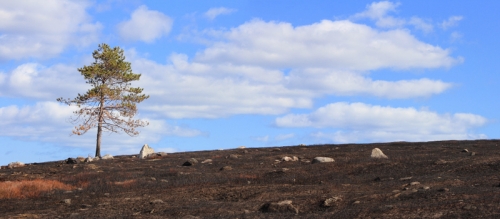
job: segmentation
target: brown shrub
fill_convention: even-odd
[[[58,181],[54,180],[34,179],[36,180],[28,181],[29,180],[10,182],[12,181],[0,182],[0,199],[26,198],[30,198],[37,197],[43,192],[55,190],[72,190],[73,187],[65,184]]]

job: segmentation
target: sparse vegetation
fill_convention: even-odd
[[[74,187],[55,180],[34,179],[36,180],[9,181],[5,182],[0,182],[0,199],[14,199],[29,198],[33,198],[37,197],[44,192],[55,190],[70,190],[74,189]]]

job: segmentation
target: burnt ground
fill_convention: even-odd
[[[417,143],[400,142],[390,143],[296,146],[173,153],[158,159],[141,160],[131,156],[118,156],[113,160],[102,160],[90,163],[66,164],[62,161],[33,164],[17,168],[0,170],[0,182],[27,180],[40,178],[60,181],[76,188],[70,191],[51,191],[34,198],[22,199],[0,199],[0,218],[229,218],[500,218],[500,140],[479,140],[474,141],[445,141]],[[370,159],[371,150],[379,147],[390,159]],[[314,163],[307,162],[318,156],[335,158],[333,163]],[[297,156],[300,161],[275,162],[285,156]],[[190,157],[201,161],[193,166],[182,166]],[[272,203],[289,200],[288,205],[280,206]],[[206,159],[212,159],[212,163],[200,163]],[[71,203],[62,203],[66,199],[71,199]],[[325,205],[327,198],[332,202]],[[466,148],[470,152],[461,152]]]

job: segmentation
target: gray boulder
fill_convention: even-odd
[[[114,159],[114,157],[112,155],[108,154],[105,155],[100,159],[105,160],[110,159]]]
[[[8,164],[7,168],[10,169],[14,168],[21,167],[25,166],[25,164],[21,162],[12,162]]]

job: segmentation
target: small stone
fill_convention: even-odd
[[[477,153],[473,152],[469,155],[471,156],[475,156],[476,154]]]
[[[342,200],[341,197],[336,196],[336,197],[329,198],[327,199],[323,202],[323,206],[328,207],[334,206],[336,203]]]
[[[107,197],[111,196],[110,195],[109,193],[104,193],[103,195]]]
[[[232,170],[232,167],[230,166],[225,166],[219,169],[222,171],[225,170],[223,171]]]
[[[201,163],[205,164],[206,163],[211,163],[214,161],[211,159],[207,159],[201,162]]]
[[[449,162],[441,159],[437,160],[435,163],[436,165],[440,165],[448,163]]]
[[[403,181],[410,180],[413,178],[411,177],[404,177],[399,179],[401,180],[399,181]]]
[[[358,201],[354,201],[353,204],[360,204],[362,202]]]
[[[261,207],[261,211],[264,212],[277,212],[281,213],[288,212],[292,212],[296,214],[300,213],[299,212],[298,208],[294,207],[291,200],[284,200],[284,201],[269,203],[266,204]]]
[[[149,203],[152,204],[158,204],[165,203],[160,199],[156,199],[154,200],[153,200]]]
[[[419,182],[418,182],[414,181],[416,182],[411,182],[410,184],[411,186],[418,185],[421,183]]]
[[[468,149],[464,149],[460,152],[469,152]]]
[[[65,199],[62,201],[60,202],[68,205],[72,204],[71,203],[71,199]]]
[[[86,208],[90,208],[93,206],[88,204],[87,204],[83,204],[82,203],[81,208],[86,209]]]
[[[245,149],[247,147],[243,146],[239,146],[238,149]]]
[[[450,190],[447,188],[441,188],[437,190],[440,192],[447,192]]]
[[[316,163],[325,163],[334,162],[334,159],[329,157],[315,157],[312,162],[313,164]]]
[[[149,178],[153,181],[156,181],[156,178],[154,177]]]
[[[92,162],[94,159],[90,156],[89,156],[83,161],[86,162]]]
[[[79,162],[84,162],[85,160],[85,158],[80,156],[76,158]]]
[[[229,157],[232,159],[238,159],[239,157],[239,156],[235,154],[231,154]]]

